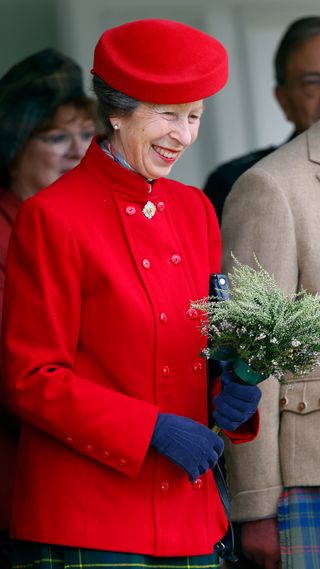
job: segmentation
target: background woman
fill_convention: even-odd
[[[190,309],[190,300],[207,295],[209,274],[220,268],[220,239],[217,221],[212,207],[201,191],[166,179],[174,163],[196,139],[204,107],[203,99],[221,89],[227,80],[227,57],[224,47],[213,38],[184,24],[162,20],[142,20],[105,31],[96,46],[93,71],[95,87],[106,136],[95,138],[79,166],[23,206],[15,226],[8,259],[5,322],[5,373],[10,397],[23,422],[12,522],[12,534],[15,539],[15,567],[49,567],[48,560],[56,567],[219,567],[214,547],[227,531],[227,522],[211,470],[224,448],[220,437],[207,428],[207,383],[197,311]],[[215,400],[216,416],[235,442],[250,440],[257,433],[256,409],[260,394],[258,387],[242,388],[229,383]],[[23,306],[24,320],[18,318]]]
[[[0,80],[0,319],[1,321],[6,258],[9,239],[14,219],[22,202],[57,179],[63,174],[78,164],[87,149],[96,129],[97,118],[95,102],[84,94],[81,69],[74,61],[50,48],[31,55],[11,68]],[[2,459],[2,465],[0,471],[0,567],[4,569],[9,565],[8,537],[9,519],[19,426],[17,421],[7,410],[1,396],[0,425],[0,452]]]

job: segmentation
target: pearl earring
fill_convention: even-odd
[[[117,123],[113,125],[114,130],[119,130],[120,128],[120,127]]]

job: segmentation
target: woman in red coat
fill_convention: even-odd
[[[200,355],[204,342],[199,331],[199,318],[189,301],[207,295],[209,274],[220,270],[220,238],[217,221],[211,204],[199,190],[165,178],[178,158],[196,140],[205,98],[222,88],[227,78],[227,55],[222,45],[213,38],[184,24],[162,20],[142,20],[105,31],[96,46],[93,71],[95,88],[106,135],[94,140],[80,165],[22,206],[15,224],[8,259],[4,328],[5,379],[12,405],[23,421],[17,471],[11,529],[15,553],[15,567],[59,568],[156,567],[219,567],[214,546],[227,532],[227,521],[211,471],[223,449],[222,439],[208,428],[206,368]],[[257,432],[258,387],[234,389],[228,384],[214,402],[219,423],[235,442],[250,440]]]

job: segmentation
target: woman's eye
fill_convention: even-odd
[[[193,114],[189,116],[189,121],[193,123],[194,123],[200,120],[200,115],[195,115]]]
[[[54,145],[57,144],[66,142],[68,139],[68,135],[64,134],[60,133],[62,134],[52,134],[47,136],[47,140],[49,143]]]
[[[91,140],[95,134],[95,131],[91,130],[87,130],[80,133],[81,139],[86,142]]]

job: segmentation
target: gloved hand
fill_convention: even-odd
[[[212,385],[216,378],[221,376],[224,371],[232,369],[235,355],[235,352],[229,349],[222,347],[220,347],[217,354],[217,358],[209,358],[208,362],[209,378],[209,392],[211,389]]]
[[[221,346],[216,350],[215,355],[215,359],[222,365],[223,369],[231,369],[230,364],[232,364],[234,360],[237,356],[237,354],[234,350]]]
[[[158,417],[150,444],[161,454],[165,456],[172,462],[186,471],[191,481],[195,480],[215,465],[223,451],[224,446],[223,441],[218,435],[205,426],[188,418],[172,414],[168,414],[160,413]]]
[[[214,410],[213,415],[215,421],[220,428],[231,431],[235,430],[242,424],[248,420],[255,412],[258,406],[261,396],[261,391],[257,386],[248,384],[241,384],[234,381],[234,376],[232,371],[224,371],[221,376],[222,388],[220,394],[213,399]]]

